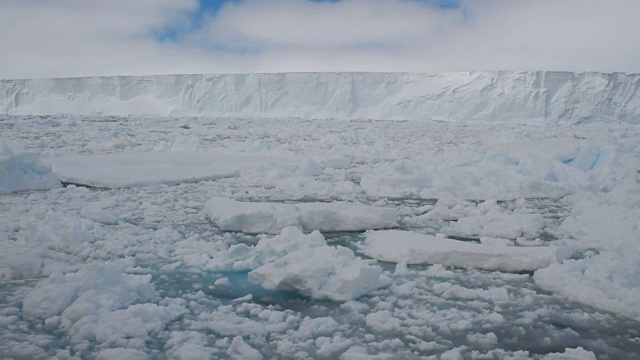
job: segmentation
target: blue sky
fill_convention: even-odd
[[[176,41],[181,34],[199,29],[202,25],[203,20],[206,15],[215,16],[222,7],[224,5],[228,3],[237,3],[243,0],[198,0],[196,9],[188,11],[187,15],[189,19],[189,26],[169,26],[163,27],[154,31],[154,36],[160,41]],[[411,0],[441,9],[455,9],[461,7],[461,0]],[[321,2],[336,3],[344,0],[308,0],[312,2]]]
[[[13,78],[190,73],[350,71],[432,72],[488,70],[544,70],[640,72],[640,47],[635,45],[640,31],[640,1],[635,0],[234,0],[0,0],[0,78]]]

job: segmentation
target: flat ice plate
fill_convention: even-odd
[[[294,157],[279,154],[261,153],[236,153],[219,150],[207,150],[205,151],[146,152],[128,152],[92,155],[75,155],[51,159],[53,172],[65,183],[104,188],[116,188],[203,181],[237,176],[243,168],[255,167],[270,162],[293,162]]]

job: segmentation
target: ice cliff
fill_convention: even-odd
[[[640,123],[640,74],[547,72],[477,72],[430,74],[388,73],[294,73],[272,74],[184,75],[7,80],[0,80],[0,112],[17,115],[39,115],[48,114],[142,116],[216,116],[272,118],[432,120],[470,121],[535,121],[573,123],[598,121]]]

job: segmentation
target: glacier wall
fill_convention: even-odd
[[[208,116],[274,118],[338,119],[442,120],[459,121],[533,121],[574,123],[598,121],[640,123],[640,74],[547,72],[475,72],[432,74],[386,73],[314,73],[183,75],[99,77],[56,79],[0,80],[0,113],[19,115],[48,115],[52,114],[138,116]]]

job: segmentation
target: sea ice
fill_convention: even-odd
[[[232,339],[231,345],[228,349],[226,353],[231,359],[246,360],[262,360],[263,358],[259,351],[258,351],[246,343],[241,336],[237,336]]]
[[[340,246],[336,247],[322,246],[324,247],[311,248],[291,253],[272,262],[266,264],[250,272],[249,279],[267,289],[274,290],[295,291],[307,296],[318,299],[329,299],[337,301],[346,301],[355,299],[386,284],[381,278],[382,270],[379,266],[373,266],[363,259],[357,258],[351,250]]]
[[[470,237],[479,237],[483,236],[512,239],[516,239],[520,237],[535,238],[541,232],[545,225],[545,221],[542,215],[515,211],[506,211],[499,206],[495,201],[486,201],[476,206],[471,206],[468,210],[467,214],[443,228],[439,230],[447,235]]]
[[[134,152],[86,155],[75,155],[52,158],[53,172],[64,182],[96,187],[115,188],[164,184],[176,184],[186,182],[193,182],[238,176],[241,170],[247,167],[256,167],[267,162],[287,163],[293,161],[294,157],[279,154],[249,153],[234,153],[226,151],[209,149],[200,151]]]
[[[567,260],[561,264],[553,264],[547,268],[536,271],[534,275],[534,282],[544,290],[556,293],[564,298],[640,321],[640,281],[637,274],[640,269],[637,252],[626,253],[626,252],[609,251],[589,258],[574,260]]]
[[[394,209],[369,206],[351,203],[303,203],[297,204],[242,202],[227,198],[215,197],[208,201],[205,210],[207,215],[220,230],[231,231],[236,231],[253,234],[259,233],[276,234],[280,233],[284,227],[294,226],[306,232],[310,232],[316,230],[324,232],[341,231],[359,231],[397,227],[397,215]]]
[[[397,263],[418,264],[440,264],[450,266],[509,272],[533,271],[567,259],[572,253],[570,249],[551,246],[539,247],[511,247],[489,246],[411,232],[394,230],[367,232],[365,241],[360,245],[363,253],[378,260]]]
[[[27,317],[44,321],[55,316],[60,316],[61,326],[67,329],[86,316],[92,316],[104,311],[112,311],[125,308],[132,304],[153,299],[158,296],[151,284],[151,275],[124,274],[126,266],[132,266],[134,261],[126,260],[102,264],[88,264],[76,272],[64,274],[55,273],[41,282],[27,294],[23,302],[23,312]]]
[[[511,143],[493,148],[489,154],[479,156],[472,153],[466,156],[443,154],[422,159],[418,158],[410,160],[402,159],[381,165],[362,176],[361,185],[368,195],[380,197],[411,198],[439,198],[448,194],[467,199],[483,199],[490,198],[506,200],[522,197],[561,197],[591,184],[596,175],[606,176],[612,156],[611,152],[593,144],[586,144],[582,147],[574,140],[567,145],[553,141],[545,141],[524,146],[520,143]]]

